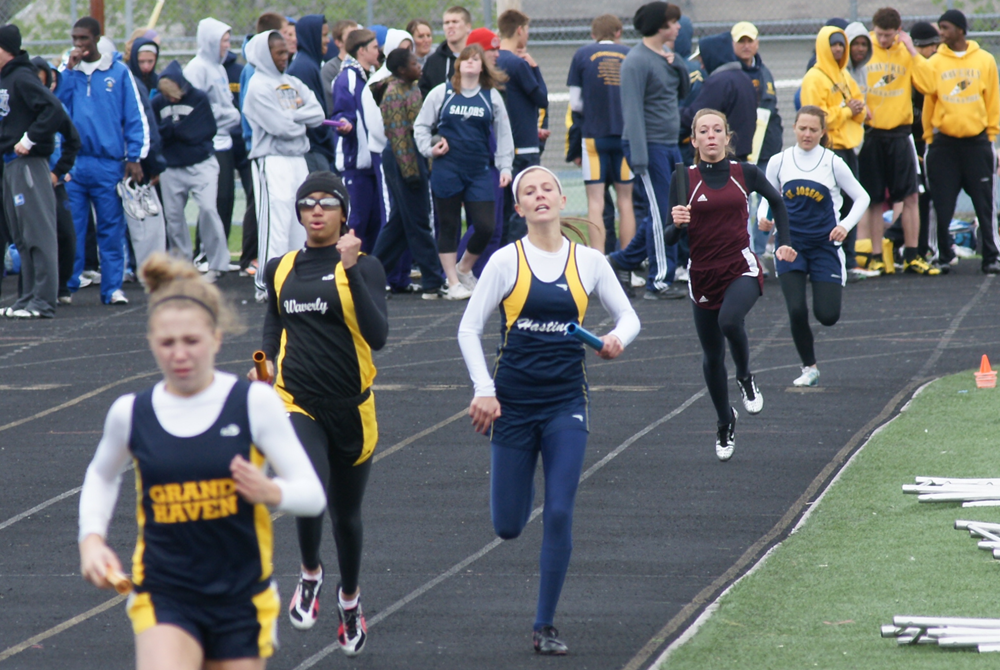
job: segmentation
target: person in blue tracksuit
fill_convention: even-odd
[[[590,295],[594,292],[615,322],[614,330],[603,336],[599,355],[605,359],[615,359],[640,331],[639,321],[602,251],[571,243],[561,232],[560,214],[567,202],[558,178],[545,167],[535,166],[524,169],[513,183],[515,205],[527,221],[528,235],[496,251],[488,262],[459,327],[459,344],[476,391],[469,412],[476,431],[491,435],[491,514],[496,534],[507,541],[518,537],[532,516],[535,469],[540,454],[543,463],[545,494],[539,592],[533,638],[536,654],[565,655],[568,650],[552,623],[572,552],[572,522],[574,503],[589,432],[588,399],[584,346],[565,332],[570,323],[582,324]],[[496,309],[500,309],[501,341],[492,379],[486,364],[481,341],[483,328]]]
[[[123,304],[129,302],[121,290],[124,267],[123,242],[126,224],[121,201],[116,192],[116,185],[127,175],[138,184],[144,179],[140,161],[147,156],[150,145],[150,134],[147,120],[133,76],[126,65],[115,60],[112,54],[102,54],[96,45],[101,35],[101,25],[93,17],[85,17],[76,22],[71,33],[74,46],[56,93],[68,111],[80,135],[82,146],[70,180],[66,185],[77,235],[77,253],[73,276],[68,285],[73,293],[79,288],[79,276],[84,268],[84,244],[88,215],[92,205],[96,214],[97,235],[101,258],[101,301],[106,304]]]

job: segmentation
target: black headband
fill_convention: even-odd
[[[204,302],[191,296],[178,294],[165,297],[154,302],[152,306],[151,311],[155,310],[167,301],[176,300],[186,300],[195,303],[209,313],[212,319],[213,325],[217,323],[217,316],[214,310]]]

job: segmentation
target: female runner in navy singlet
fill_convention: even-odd
[[[813,335],[809,323],[806,289],[807,277],[812,285],[814,314],[821,325],[832,326],[840,319],[842,292],[847,276],[844,253],[840,245],[867,210],[870,197],[842,159],[820,144],[826,132],[825,112],[817,106],[804,106],[797,112],[795,123],[796,145],[772,157],[767,165],[767,179],[783,195],[788,213],[791,241],[798,254],[794,262],[776,260],[776,269],[788,310],[793,340],[802,362],[802,374],[793,381],[794,387],[816,386],[820,375],[815,356]],[[759,229],[769,231],[774,223],[767,216],[767,206],[762,202],[758,212]],[[854,201],[852,207],[843,220],[838,220],[844,192]]]
[[[236,320],[215,287],[206,283],[190,263],[155,253],[140,270],[149,292],[148,341],[164,379],[146,391],[122,396],[111,406],[97,451],[88,468],[80,497],[79,541],[82,577],[99,587],[109,589],[108,573],[121,571],[121,562],[105,540],[126,463],[134,462],[136,480],[138,537],[133,557],[132,580],[135,587],[126,607],[135,633],[136,665],[141,670],[262,670],[274,650],[280,601],[272,579],[272,533],[269,506],[296,515],[320,514],[326,501],[320,483],[291,425],[278,394],[265,384],[251,383],[213,368],[224,330],[231,330]],[[266,458],[278,476],[270,480],[262,470]]]
[[[495,531],[504,540],[518,537],[531,516],[534,494],[534,475],[538,458],[541,454],[545,483],[539,595],[533,637],[534,649],[541,654],[564,654],[568,652],[552,622],[568,567],[572,546],[572,515],[589,431],[588,392],[583,344],[565,334],[567,323],[582,323],[590,295],[594,291],[616,323],[614,330],[601,338],[604,344],[598,355],[607,360],[617,357],[639,332],[640,322],[608,263],[601,252],[574,244],[561,234],[560,213],[566,203],[558,178],[546,168],[535,166],[522,171],[512,186],[517,212],[526,218],[529,235],[497,251],[487,263],[459,327],[459,343],[476,391],[469,410],[476,431],[491,434],[491,513]],[[497,307],[501,316],[501,338],[493,378],[489,374],[480,339],[486,322]]]
[[[703,352],[703,372],[717,416],[716,454],[720,461],[728,461],[733,455],[738,414],[729,404],[727,372],[725,366],[725,345],[727,340],[736,366],[737,380],[745,408],[752,415],[763,409],[763,399],[750,371],[749,344],[743,321],[763,291],[763,276],[759,261],[750,249],[747,229],[749,192],[758,192],[765,198],[774,212],[778,239],[775,257],[781,261],[794,261],[796,253],[789,244],[788,219],[782,198],[755,165],[729,159],[731,133],[724,113],[705,108],[693,118],[691,139],[696,165],[675,171],[671,184],[669,213],[665,238],[667,244],[675,244],[684,228],[688,230],[690,248],[689,269],[689,292],[693,303],[694,321]],[[681,192],[684,182],[688,183],[686,192]]]

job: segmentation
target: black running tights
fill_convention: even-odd
[[[760,288],[757,278],[741,276],[732,282],[726,290],[721,308],[716,311],[693,306],[695,327],[703,350],[703,371],[709,393],[717,413],[719,425],[728,424],[732,417],[725,360],[725,343],[728,339],[730,349],[736,368],[738,379],[750,376],[749,359],[749,344],[743,320],[760,296]]]
[[[468,225],[475,229],[467,245],[467,252],[474,255],[482,254],[493,235],[495,228],[495,201],[490,201],[464,202]],[[434,198],[436,208],[437,208],[440,225],[438,245],[440,253],[456,253],[461,231],[461,215],[463,200],[461,195],[450,198]]]
[[[372,458],[357,466],[345,466],[336,462],[331,465],[328,439],[321,425],[309,417],[299,413],[291,413],[290,418],[296,433],[303,445],[327,494],[328,509],[332,522],[338,556],[341,584],[344,593],[350,594],[357,591],[360,569],[363,539],[361,506],[371,467]],[[297,517],[296,521],[302,562],[307,570],[316,570],[320,565],[320,548],[322,537],[323,515],[315,517]]]
[[[807,276],[805,272],[791,271],[780,275],[779,279],[786,303],[789,316],[793,341],[804,366],[812,366],[816,364],[813,335],[810,327],[806,291]],[[843,286],[839,283],[829,282],[812,282],[813,296],[813,311],[817,320],[824,326],[832,326],[840,319]]]

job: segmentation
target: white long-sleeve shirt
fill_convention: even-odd
[[[325,495],[314,469],[291,425],[282,402],[273,389],[263,383],[253,383],[248,394],[248,416],[253,443],[265,457],[277,475],[272,481],[281,488],[281,501],[277,509],[299,516],[313,516],[321,514],[326,504]],[[122,472],[131,456],[129,449],[134,393],[117,398],[106,417],[103,435],[93,459],[88,468],[80,497],[79,540],[95,533],[105,538],[119,492]],[[152,402],[157,419],[165,431],[177,437],[191,437],[205,433],[218,418],[237,379],[234,375],[217,371],[209,387],[196,395],[187,397],[176,396],[166,391],[164,381],[154,387]]]
[[[517,279],[518,261],[516,245],[510,244],[494,253],[484,269],[466,309],[458,331],[458,339],[463,356],[475,389],[475,396],[496,396],[495,387],[486,362],[481,340],[484,327],[490,316],[512,289]],[[603,306],[616,322],[609,334],[615,335],[627,347],[640,331],[640,322],[606,258],[597,250],[577,245],[576,256],[580,280],[588,295],[596,293]],[[526,236],[522,241],[528,263],[535,277],[544,282],[555,282],[563,273],[569,255],[570,243],[564,237],[562,247],[557,252],[548,252],[534,246]]]

